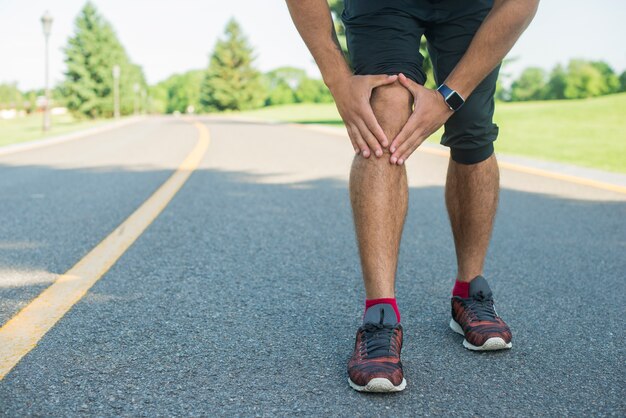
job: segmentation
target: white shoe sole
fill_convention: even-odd
[[[369,381],[367,385],[363,386],[356,385],[349,377],[349,383],[352,388],[360,392],[374,392],[381,393],[398,392],[404,390],[406,386],[406,380],[403,378],[402,382],[398,386],[394,386],[388,379],[384,378],[375,378]]]
[[[464,338],[463,345],[464,347],[470,350],[477,351],[492,351],[497,350],[508,349],[512,348],[512,342],[506,343],[501,337],[493,337],[488,339],[482,346],[477,346],[473,345]],[[452,318],[450,321],[450,328],[455,332],[461,335],[465,335],[460,325]]]

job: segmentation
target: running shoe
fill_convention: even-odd
[[[385,321],[385,311],[389,313],[393,312],[391,305],[381,304],[369,308],[363,325],[357,330],[354,352],[348,364],[349,385],[355,390],[365,392],[393,392],[402,391],[406,386],[406,381],[403,376],[402,364],[400,359],[403,337],[403,330],[401,324],[395,322],[395,313],[387,315],[387,321]],[[378,322],[367,321],[372,313],[381,312]]]
[[[465,348],[477,351],[508,349],[512,347],[512,335],[508,326],[498,315],[495,309],[492,292],[486,280],[482,276],[478,276],[469,283],[469,298],[453,296],[451,301],[452,309],[452,318],[450,322],[451,329],[465,337],[463,344]]]

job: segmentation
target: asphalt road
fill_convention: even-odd
[[[201,164],[169,205],[127,252],[0,383],[0,414],[7,416],[114,416],[210,415],[267,416],[411,416],[418,415],[505,416],[626,415],[625,317],[626,275],[626,195],[503,169],[501,203],[486,272],[495,293],[498,311],[514,330],[514,348],[508,352],[477,354],[463,349],[460,337],[449,329],[449,297],[454,271],[454,252],[443,200],[446,158],[421,152],[409,160],[410,205],[398,273],[398,299],[405,329],[403,360],[408,386],[404,392],[391,395],[360,394],[348,387],[346,367],[362,311],[363,296],[347,191],[351,146],[338,136],[299,127],[207,119],[212,144]],[[151,119],[78,140],[0,157],[0,323],[5,323],[121,223],[166,180],[193,147],[198,135],[193,125],[181,119]]]

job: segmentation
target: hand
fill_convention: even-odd
[[[390,158],[390,163],[395,164],[402,165],[408,158],[428,137],[439,129],[448,119],[454,113],[449,107],[439,92],[424,87],[407,78],[407,77],[400,73],[398,79],[403,86],[409,90],[414,99],[414,110],[404,126],[391,143],[390,150],[392,154]]]
[[[353,75],[330,87],[339,112],[344,122],[354,149],[356,153],[368,158],[372,151],[378,158],[384,154],[381,148],[389,146],[389,141],[375,117],[370,102],[373,89],[380,86],[390,84],[396,81],[399,76],[377,75]]]

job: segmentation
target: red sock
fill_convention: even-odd
[[[470,283],[468,282],[462,282],[457,280],[452,291],[452,296],[457,296],[465,299],[469,297],[469,289]]]
[[[372,306],[379,304],[390,304],[393,308],[395,312],[397,319],[398,322],[400,322],[400,313],[396,302],[396,298],[380,298],[376,299],[366,299],[365,302],[365,310],[366,310]]]

